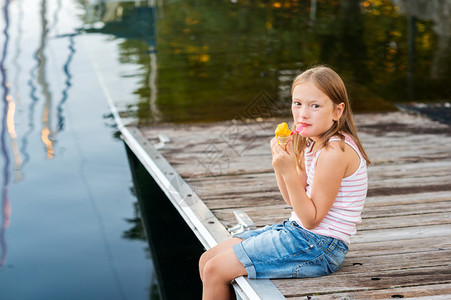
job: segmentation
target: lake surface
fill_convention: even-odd
[[[124,144],[116,136],[112,120],[104,117],[110,113],[105,93],[101,86],[87,46],[90,42],[76,31],[84,25],[78,17],[86,12],[76,1],[45,1],[25,0],[10,2],[2,1],[0,42],[1,56],[1,144],[0,165],[2,177],[0,256],[0,299],[147,299],[158,292],[147,242],[143,232]]]
[[[424,112],[443,122],[450,122],[451,79],[451,1],[377,0],[239,1],[122,1],[2,0],[0,22],[1,107],[0,164],[2,185],[0,251],[0,299],[157,299],[162,295],[151,256],[152,241],[147,240],[126,151],[112,119],[109,104],[116,106],[125,123],[150,126],[154,124],[203,122],[247,118],[252,119],[288,115],[290,83],[298,72],[316,63],[331,65],[344,77],[349,89],[354,112],[385,112],[399,108]],[[169,220],[160,215],[154,220],[155,226]],[[197,248],[191,251],[189,261],[196,261]],[[196,275],[186,269],[187,277]]]

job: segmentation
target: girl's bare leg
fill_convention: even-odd
[[[203,279],[203,273],[206,262],[208,261],[215,256],[222,252],[226,250],[232,249],[234,245],[242,241],[242,239],[236,238],[231,238],[231,239],[224,241],[203,253],[199,261],[199,270],[201,279]]]
[[[203,282],[203,300],[214,299],[233,299],[233,290],[230,285],[231,281],[238,276],[247,275],[245,268],[236,256],[233,250],[233,246],[243,240],[237,238],[233,238],[219,244],[205,252],[201,257],[199,263],[200,276]]]
[[[247,275],[247,272],[242,264],[236,256],[232,248],[230,248],[219,253],[206,262],[203,269],[203,300],[228,300],[233,298],[233,291],[230,287],[231,281],[237,277]]]

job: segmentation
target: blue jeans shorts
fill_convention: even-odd
[[[304,229],[295,222],[286,219],[282,224],[278,224],[261,228],[253,231],[247,231],[235,236],[244,240],[233,247],[235,254],[245,268],[249,278],[300,278],[321,276],[330,274],[338,270],[343,263],[348,249],[347,245],[339,239],[316,234]]]

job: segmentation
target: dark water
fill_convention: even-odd
[[[198,260],[204,249],[191,229],[182,218],[176,209],[168,199],[148,172],[137,159],[131,151],[128,151],[133,177],[146,231],[148,237],[156,272],[156,276],[158,280],[159,293],[160,299],[202,299],[202,288],[198,270]]]
[[[125,1],[2,0],[0,15],[1,135],[0,166],[1,172],[0,299],[145,299],[197,297],[200,288],[196,268],[197,257],[202,250],[170,208],[156,205],[163,197],[133,158],[128,162],[127,153],[110,116],[109,101],[117,106],[125,122],[141,125],[169,122],[185,123],[287,115],[290,83],[299,71],[317,63],[330,65],[343,75],[350,91],[354,112],[392,111],[397,107],[426,113],[440,121],[449,123],[451,95],[451,18],[447,14],[451,9],[451,1],[390,0],[228,1]],[[184,248],[171,244],[162,228],[178,232],[177,241],[183,241]]]

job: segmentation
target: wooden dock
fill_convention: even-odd
[[[244,287],[248,282],[254,288],[257,299],[276,299],[285,297],[291,299],[383,299],[404,298],[427,299],[451,299],[451,128],[423,117],[399,112],[382,114],[368,114],[356,116],[360,137],[372,161],[369,171],[369,191],[358,232],[351,240],[350,251],[342,269],[334,274],[325,277],[305,279],[281,279],[260,281],[241,278]],[[259,227],[288,218],[291,210],[282,199],[277,187],[271,164],[269,141],[279,120],[239,120],[226,122],[191,125],[165,125],[149,128],[127,128],[130,134],[123,139],[130,145],[136,142],[143,152],[147,153],[161,176],[176,176],[165,180],[160,185],[172,186],[166,194],[171,194],[174,186],[180,196],[175,202],[182,203],[180,212],[195,221],[188,223],[194,231],[206,231],[210,235],[206,239],[198,232],[199,238],[207,248],[229,236],[224,227],[232,227],[236,222],[232,211],[239,209],[245,211]],[[160,134],[168,136],[171,140],[158,151],[154,149]],[[282,295],[267,296],[274,292],[274,286]],[[188,187],[180,185],[180,181],[188,183]],[[161,153],[165,160],[162,164]]]

